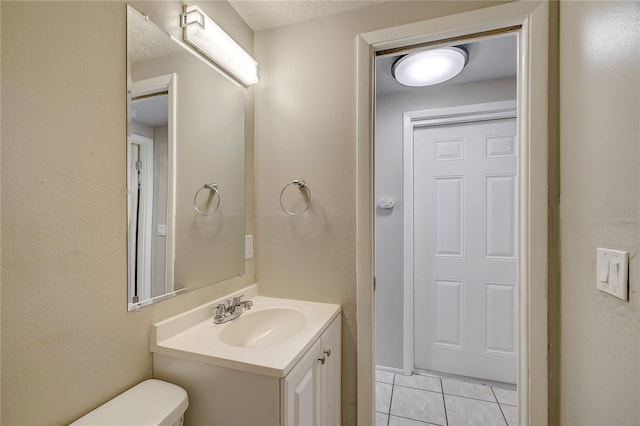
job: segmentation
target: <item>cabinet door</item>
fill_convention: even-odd
[[[321,383],[320,400],[322,405],[322,409],[320,415],[320,421],[322,426],[339,426],[341,423],[341,318],[338,316],[321,336],[322,352],[321,357],[325,356],[325,364],[321,366]]]
[[[299,362],[289,373],[284,379],[284,412],[283,425],[288,426],[316,426],[320,425],[320,403],[321,365],[318,359],[322,352],[321,339],[318,339]]]

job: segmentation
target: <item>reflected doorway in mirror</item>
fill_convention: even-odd
[[[173,263],[165,260],[173,258],[174,244],[174,187],[169,183],[174,182],[175,166],[175,90],[176,74],[168,74],[162,76],[131,82],[129,94],[130,132],[128,147],[128,178],[129,188],[128,195],[129,227],[128,258],[130,303],[139,303],[173,292]]]

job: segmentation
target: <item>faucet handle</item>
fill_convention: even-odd
[[[218,304],[216,308],[215,307],[216,315],[220,316],[224,316],[226,312],[226,305],[224,304]]]
[[[240,295],[233,298],[231,302],[231,306],[239,306],[242,298],[244,297],[244,295]]]

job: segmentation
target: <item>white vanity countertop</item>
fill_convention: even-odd
[[[151,352],[274,377],[284,377],[330,324],[340,313],[341,309],[340,305],[266,297],[257,294],[257,285],[252,285],[240,291],[153,325],[151,339]],[[267,310],[281,314],[284,330],[275,330],[285,333],[287,337],[270,344],[251,346],[236,346],[228,343],[235,338],[234,333],[252,332],[251,328],[260,328],[259,315]],[[218,304],[240,294],[245,296],[243,300],[253,300],[253,308],[244,312],[240,317],[223,324],[213,324],[213,309]],[[273,329],[266,329],[265,333],[271,333]],[[249,315],[255,315],[252,320]]]

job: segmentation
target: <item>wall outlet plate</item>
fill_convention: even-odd
[[[597,248],[597,268],[596,272],[597,288],[606,293],[610,294],[623,300],[628,302],[628,268],[629,252],[610,249]]]

